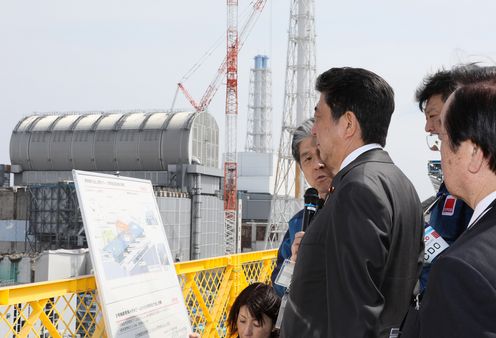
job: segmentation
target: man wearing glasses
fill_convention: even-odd
[[[426,258],[420,279],[420,287],[421,291],[425,290],[431,266],[439,254],[456,240],[465,230],[473,212],[471,208],[461,200],[451,195],[448,191],[443,181],[436,196],[435,200],[426,211],[428,217],[428,221],[426,225],[426,238],[431,239],[435,237],[428,235],[437,233],[443,238],[436,241],[426,241]],[[452,70],[441,70],[424,78],[423,82],[418,88],[416,92],[416,99],[419,105],[420,110],[425,114],[425,130],[428,134],[427,139],[427,144],[432,151],[440,151],[440,145],[438,137],[441,126],[440,114],[445,103],[450,94],[456,89],[457,81],[455,78],[459,72],[467,66],[461,66]],[[473,65],[469,67],[477,67]]]

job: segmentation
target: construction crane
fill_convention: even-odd
[[[202,112],[206,111],[210,103],[217,91],[226,73],[228,61],[228,57],[227,54],[218,69],[216,75],[207,88],[200,100],[196,101],[184,86],[184,83],[180,82],[177,85],[177,90],[172,105],[171,110],[174,109],[177,92],[181,91],[192,106],[197,112]],[[237,45],[238,52],[241,50],[249,34],[253,28],[266,4],[267,0],[255,0],[251,2],[252,11],[244,23],[239,34]],[[237,26],[237,0],[236,2],[236,28]],[[230,1],[228,1],[228,10],[229,12]],[[229,13],[228,15],[228,21],[229,19]]]
[[[238,208],[237,193],[237,182],[238,174],[236,149],[237,141],[238,88],[238,54],[251,30],[256,22],[264,7],[267,0],[252,0],[252,11],[242,28],[238,37],[238,0],[227,0],[227,55],[219,67],[216,75],[199,102],[194,99],[185,88],[183,83],[178,83],[178,89],[174,98],[171,109],[172,111],[179,90],[183,93],[197,113],[206,111],[213,97],[217,91],[224,75],[226,75],[226,92],[225,123],[226,129],[224,171],[224,217],[225,253],[230,254],[235,253],[241,248],[241,232],[237,228],[237,212]]]
[[[225,104],[226,129],[224,171],[224,194],[225,236],[225,254],[235,254],[240,246],[240,233],[237,229],[237,211],[238,207],[237,194],[237,159],[236,153],[238,101],[238,50],[239,52],[237,23],[238,19],[238,0],[227,0],[227,54],[226,58],[227,62],[226,77],[226,106]]]

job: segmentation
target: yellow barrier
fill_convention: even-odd
[[[58,281],[53,281],[0,288],[0,336],[9,337],[100,337],[105,336],[101,309],[97,299],[97,290],[94,276],[87,276]],[[225,337],[229,335],[225,325],[228,312],[235,298],[244,287],[256,281],[270,282],[270,274],[274,267],[277,250],[267,250],[186,262],[176,263],[176,269],[193,329],[204,337]]]

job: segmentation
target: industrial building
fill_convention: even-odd
[[[3,202],[7,198],[8,204],[2,203],[0,227],[14,227],[16,232],[8,231],[10,238],[0,238],[2,253],[19,252],[19,246],[12,247],[13,232],[19,234],[15,240],[24,235],[27,253],[34,253],[57,249],[74,249],[86,247],[84,231],[72,177],[72,169],[94,171],[151,180],[172,253],[177,261],[224,255],[224,236],[223,203],[221,191],[223,174],[219,167],[219,133],[217,123],[209,113],[150,111],[133,111],[128,112],[102,112],[35,114],[21,119],[12,132],[10,145],[11,169],[13,176],[13,188],[6,188],[1,197]]]
[[[0,236],[0,254],[24,252],[28,254],[38,254],[47,250],[87,248],[87,246],[71,170],[76,169],[147,179],[152,182],[172,254],[177,261],[204,258],[223,255],[227,252],[251,251],[267,248],[267,242],[278,242],[282,228],[273,232],[269,219],[276,208],[284,210],[285,218],[291,217],[294,208],[283,207],[289,202],[298,204],[302,201],[287,192],[276,199],[273,194],[276,178],[273,173],[276,166],[281,174],[280,159],[274,158],[271,129],[271,74],[267,56],[256,55],[250,77],[247,141],[245,151],[236,153],[235,159],[236,169],[234,187],[239,205],[234,235],[227,230],[225,197],[226,189],[225,172],[219,168],[219,132],[216,120],[207,112],[161,111],[76,112],[35,114],[22,118],[13,130],[10,143],[11,166],[1,172],[2,184],[8,187],[9,175],[13,174],[13,186],[0,192],[0,199],[5,202],[0,209],[0,228],[10,229]],[[283,132],[293,130],[294,121],[283,121]],[[289,140],[285,140],[283,153],[288,152]],[[290,155],[285,154],[284,159],[290,159]]]

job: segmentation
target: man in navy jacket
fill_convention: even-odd
[[[312,135],[313,117],[303,122],[294,132],[292,142],[292,154],[294,159],[300,167],[304,175],[306,180],[310,186],[316,188],[319,193],[320,198],[324,198],[328,192],[332,181],[331,174],[324,170],[324,165],[320,159],[318,150],[315,141],[315,137]],[[285,259],[296,259],[292,254],[291,248],[297,233],[301,231],[303,219],[303,210],[301,210],[293,216],[288,223],[288,229],[279,247],[276,264],[271,276],[272,283],[277,294],[282,297],[286,288],[285,288],[274,283]]]

